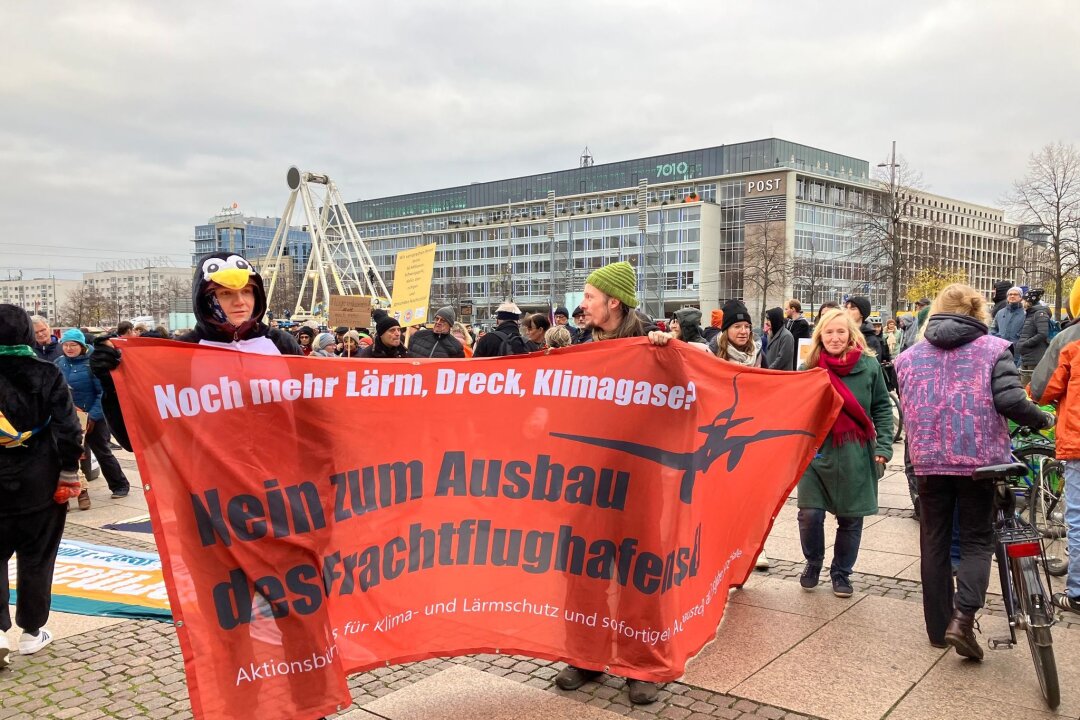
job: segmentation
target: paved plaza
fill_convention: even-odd
[[[666,685],[655,704],[631,707],[622,680],[609,677],[570,693],[555,689],[554,678],[561,664],[521,657],[477,655],[381,668],[349,678],[355,703],[337,716],[360,720],[547,718],[614,720],[618,717],[703,720],[707,718],[826,718],[830,720],[1033,719],[1054,717],[1044,707],[1026,644],[1011,650],[988,651],[984,663],[974,663],[928,645],[922,620],[917,525],[913,518],[902,469],[895,463],[880,483],[880,514],[867,519],[851,599],[834,598],[826,584],[809,594],[796,581],[802,565],[793,500],[782,509],[766,545],[773,569],[755,573],[742,589],[733,590],[717,637],[689,665],[682,681]],[[180,650],[171,624],[53,613],[49,625],[58,640],[33,657],[12,656],[10,668],[0,672],[0,718],[191,718]],[[147,513],[132,455],[120,452],[121,461],[133,483],[130,497],[111,501],[103,479],[91,483],[92,510],[69,514],[67,538],[140,550],[154,550],[152,535],[107,531],[100,526]],[[1080,719],[1080,623],[1067,616],[1053,631],[1063,699],[1056,716]],[[981,618],[982,639],[1007,633],[1000,596],[994,594]],[[996,573],[992,573],[991,593],[999,593]],[[17,629],[7,635],[17,647]]]

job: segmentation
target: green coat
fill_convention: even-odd
[[[864,446],[852,441],[834,448],[831,431],[819,452],[800,479],[797,498],[798,507],[825,509],[839,516],[864,516],[876,514],[878,510],[878,476],[874,456],[892,458],[893,423],[892,410],[880,365],[876,358],[864,354],[851,372],[842,380],[867,413],[874,424],[877,435],[876,443]]]

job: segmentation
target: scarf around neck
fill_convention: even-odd
[[[838,446],[852,441],[865,445],[876,439],[875,427],[862,406],[841,378],[846,377],[854,368],[862,356],[862,350],[857,347],[850,349],[843,357],[836,357],[823,352],[820,356],[819,366],[824,367],[828,372],[831,385],[843,399],[843,406],[832,428],[833,445]]]
[[[0,345],[0,357],[11,356],[34,357],[37,355],[29,345]]]
[[[750,367],[754,367],[757,365],[760,352],[760,343],[755,340],[752,343],[752,352],[747,353],[739,349],[732,344],[728,344],[726,353],[728,361]]]

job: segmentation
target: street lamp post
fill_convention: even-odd
[[[890,171],[890,201],[888,223],[889,240],[891,253],[891,261],[895,262],[899,256],[898,247],[899,240],[897,236],[897,198],[896,171],[898,167],[896,160],[896,141],[893,140],[891,150],[891,157],[889,163],[879,163],[876,167],[888,167]],[[899,304],[899,268],[893,267],[891,274],[890,290],[891,298],[891,313],[895,318],[896,310]]]

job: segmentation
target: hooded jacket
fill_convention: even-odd
[[[1050,316],[1049,309],[1042,305],[1032,305],[1025,310],[1025,316],[1016,345],[1022,364],[1027,367],[1034,367],[1039,364],[1049,345],[1049,322]]]
[[[1011,462],[1010,439],[1005,417],[1023,426],[1042,427],[1046,424],[1047,414],[1029,400],[1021,384],[1008,341],[988,335],[987,325],[967,315],[937,313],[927,320],[923,342],[895,360],[903,412],[910,437],[909,447],[917,475],[969,475],[980,466]]]
[[[1013,283],[1005,280],[994,282],[994,292],[992,298],[993,306],[991,312],[991,318],[996,318],[998,313],[1007,303],[1007,294],[1009,289],[1013,287]]]
[[[193,331],[177,338],[181,342],[226,346],[241,352],[264,352],[266,348],[257,346],[258,339],[266,338],[279,353],[285,355],[301,355],[302,351],[297,341],[288,333],[279,329],[271,329],[262,322],[267,307],[265,291],[261,277],[242,256],[232,253],[213,253],[201,257],[196,265],[192,286],[192,297],[196,318],[196,326]],[[120,351],[103,344],[100,337],[95,342],[89,365],[102,386],[101,404],[104,415],[115,438],[125,450],[132,449],[110,371],[120,362]],[[211,283],[219,280],[243,287],[249,283],[253,286],[255,302],[250,320],[237,327],[230,324],[212,299]]]
[[[791,332],[785,326],[782,308],[776,307],[768,311],[767,315],[770,325],[769,341],[765,351],[765,367],[770,369],[785,370],[794,370],[795,342]]]
[[[892,358],[886,343],[883,342],[883,338],[875,333],[875,326],[865,320],[860,327],[861,334],[863,334],[867,345],[874,353],[879,363],[886,363],[891,362]]]
[[[17,447],[0,448],[0,517],[8,517],[41,511],[54,505],[52,495],[56,491],[60,470],[76,471],[82,451],[82,434],[67,385],[59,368],[51,362],[28,356],[0,356],[0,409],[8,422],[18,431],[39,431]],[[29,317],[23,309],[12,305],[0,305],[0,346],[33,346],[33,334]]]
[[[701,329],[702,314],[700,310],[695,308],[682,308],[674,312],[674,317],[678,320],[680,328],[680,339],[688,343],[694,343],[707,346],[708,342],[703,335]]]

